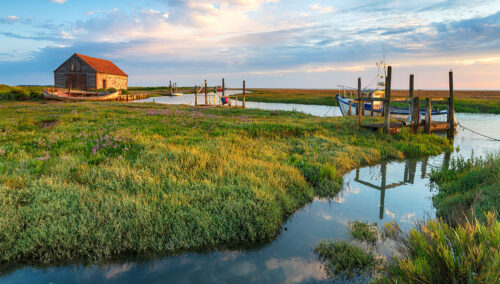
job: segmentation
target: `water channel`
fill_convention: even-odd
[[[428,174],[434,169],[446,165],[453,156],[461,155],[468,158],[473,151],[475,156],[485,155],[500,150],[500,142],[493,141],[460,128],[454,142],[460,151],[417,160],[389,161],[376,165],[353,170],[345,174],[343,189],[334,199],[316,199],[294,214],[283,226],[281,234],[272,242],[259,248],[201,253],[193,253],[142,260],[128,259],[105,265],[75,265],[44,268],[25,267],[12,271],[0,271],[0,283],[162,283],[166,282],[179,283],[284,283],[329,282],[311,248],[322,239],[342,239],[347,238],[346,224],[351,220],[374,222],[380,225],[395,219],[403,228],[410,228],[414,221],[436,214],[431,201],[434,192],[429,183]],[[457,120],[467,127],[494,137],[500,137],[500,115],[456,113]],[[248,102],[246,107],[279,110],[294,110],[320,116],[329,111],[329,116],[340,115],[337,107],[284,104],[256,103]],[[188,95],[181,97],[165,97],[155,98],[155,102],[169,103],[179,103],[186,104],[190,99]]]

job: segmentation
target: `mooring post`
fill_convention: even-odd
[[[413,119],[414,111],[413,106],[414,88],[414,75],[412,74],[410,74],[409,89],[409,101],[408,99],[409,107],[408,111],[409,113],[408,122],[411,126]]]
[[[448,128],[449,126],[448,133],[448,138],[453,139],[454,137],[454,123],[455,119],[454,106],[454,97],[453,92],[454,94],[453,85],[453,71],[449,71],[449,88],[448,109],[448,117],[447,115],[448,121]]]
[[[386,100],[384,102],[385,122],[384,127],[385,133],[389,133],[390,127],[390,100],[392,71],[392,67],[388,66],[387,74],[386,78],[385,95]]]
[[[205,104],[208,105],[208,100],[207,85],[207,80],[205,80],[204,83],[205,100]]]
[[[195,106],[199,105],[198,104],[198,87],[195,85],[194,91],[195,95]]]
[[[358,77],[358,94],[357,92],[358,100],[358,105],[357,109],[358,119],[358,125],[361,126],[362,124],[363,106],[364,103],[362,102],[361,97],[361,79],[362,78]]]
[[[357,97],[358,101],[356,111],[356,113],[359,117],[361,102],[361,79],[362,78],[358,77],[358,82]]]
[[[419,103],[419,99],[418,97],[414,97],[413,99],[412,108],[412,120],[411,125],[412,129],[415,134],[418,133],[418,129],[420,120],[419,115],[420,111],[419,110],[420,105]]]
[[[430,98],[426,98],[426,105],[425,122],[424,129],[425,133],[430,134],[431,124],[431,111],[432,107],[431,106],[431,102]]]
[[[242,102],[243,108],[245,108],[246,100],[246,83],[244,79],[243,82],[243,104]]]
[[[172,95],[172,83],[170,79],[169,84],[169,95]]]

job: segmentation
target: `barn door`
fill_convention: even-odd
[[[66,88],[85,90],[87,90],[87,78],[86,74],[66,74]]]
[[[76,79],[77,85],[76,87],[81,90],[87,90],[87,78],[86,74],[78,74]]]

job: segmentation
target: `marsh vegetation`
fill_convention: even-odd
[[[399,159],[407,156],[434,155],[452,147],[447,140],[433,135],[416,135],[403,131],[396,135],[390,136],[354,127],[354,120],[349,118],[317,118],[294,112],[275,112],[252,110],[211,108],[207,109],[149,104],[99,103],[21,103],[7,102],[0,107],[0,239],[0,262],[73,262],[81,260],[97,261],[118,256],[150,252],[163,253],[269,241],[276,237],[284,221],[294,212],[313,199],[316,194],[333,196],[340,189],[342,174],[354,167],[387,159]]]

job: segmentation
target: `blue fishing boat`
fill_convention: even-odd
[[[357,99],[354,96],[353,91],[355,94],[357,90],[353,88],[339,85],[339,93],[336,97],[337,102],[343,116],[352,115],[358,115],[357,111],[358,103]],[[378,68],[377,81],[377,85],[376,89],[363,89],[360,95],[364,98],[373,98],[380,99],[385,97],[385,90],[386,64],[382,61],[376,63]],[[374,101],[372,102],[365,102],[363,106],[364,111],[363,116],[383,116],[383,101]],[[411,117],[409,107],[402,107],[390,106],[390,113],[392,118],[408,122]],[[447,110],[440,110],[435,108],[430,111],[432,116],[447,115]],[[421,119],[425,119],[426,112],[425,108],[419,110]],[[343,95],[341,92],[341,87],[343,90]]]

